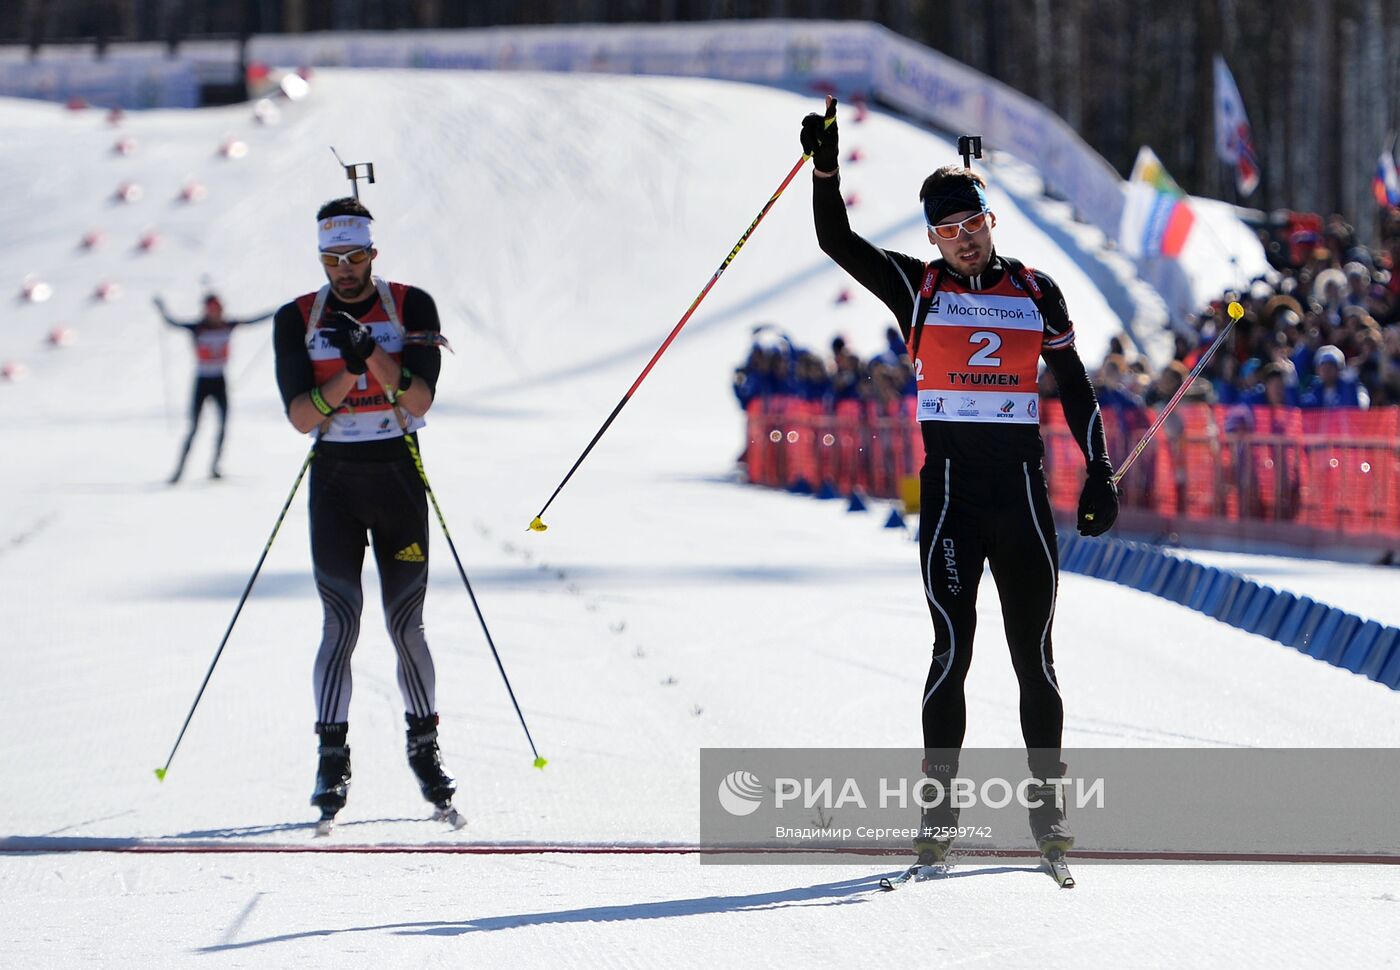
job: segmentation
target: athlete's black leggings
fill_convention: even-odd
[[[311,545],[315,579],[324,609],[323,633],[313,676],[318,722],[347,722],[352,689],[351,657],[357,641],[362,603],[361,575],[368,536],[378,566],[386,625],[398,658],[397,678],[407,712],[420,717],[436,712],[434,667],[423,629],[422,615],[428,575],[428,520],[425,488],[406,449],[402,461],[357,461],[320,454],[314,460],[310,474],[309,497]]]
[[[1057,545],[1043,472],[1038,463],[968,468],[947,459],[930,459],[921,473],[920,553],[925,590],[935,631],[933,657],[921,701],[925,749],[960,749],[966,732],[964,682],[971,663],[978,590],[985,560],[989,563],[1001,599],[1004,628],[1020,690],[1020,720],[1025,743],[1032,751],[1032,769],[1053,772],[1058,766],[1064,713],[1053,665],[1051,631],[1057,588]]]
[[[225,377],[219,376],[197,376],[193,392],[189,428],[181,450],[178,467],[182,471],[198,427],[201,411],[206,400],[213,399],[219,410],[219,426],[214,450],[213,465],[218,466],[225,436],[228,414],[228,401]]]

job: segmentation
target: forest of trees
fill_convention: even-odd
[[[1158,0],[1150,5],[1108,0],[987,0],[974,4],[949,0],[10,0],[0,5],[0,43],[154,40],[305,30],[441,28],[583,22],[649,22],[786,17],[877,21],[1032,95],[1060,114],[1125,176],[1140,145],[1150,145],[1186,190],[1261,208],[1345,213],[1365,239],[1371,236],[1376,215],[1369,188],[1379,153],[1400,126],[1400,0]],[[1236,199],[1229,172],[1215,159],[1212,108],[1212,58],[1218,51],[1228,60],[1250,115],[1263,174],[1260,188],[1247,199]]]

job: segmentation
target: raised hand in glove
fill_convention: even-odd
[[[1090,469],[1079,500],[1077,523],[1079,534],[1086,536],[1100,536],[1109,530],[1115,522],[1119,508],[1118,491],[1112,480],[1112,468],[1106,465],[1093,465]]]
[[[812,156],[814,167],[822,173],[831,173],[837,170],[839,162],[839,145],[837,125],[835,118],[836,98],[829,98],[825,115],[814,113],[809,114],[802,120],[800,140],[804,153]],[[830,119],[829,127],[826,123]]]
[[[343,310],[333,310],[327,312],[328,325],[326,329],[326,341],[339,350],[348,371],[354,374],[364,374],[367,368],[366,360],[372,355],[376,345],[371,329]]]

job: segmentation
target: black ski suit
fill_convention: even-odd
[[[950,403],[939,397],[921,403],[921,429],[926,458],[921,474],[920,557],[924,588],[934,628],[934,654],[921,697],[924,748],[954,750],[962,747],[966,724],[964,681],[970,665],[976,621],[976,601],[984,563],[989,563],[1001,600],[1004,627],[1020,689],[1020,720],[1033,771],[1048,774],[1058,771],[1064,711],[1053,662],[1052,629],[1058,582],[1058,552],[1042,463],[1044,449],[1037,424],[956,420],[956,394]],[[814,177],[813,202],[816,235],[823,251],[889,308],[909,342],[917,309],[928,321],[941,296],[973,305],[984,291],[1007,292],[1019,265],[995,255],[981,277],[962,277],[941,261],[933,263],[876,247],[851,231],[837,176]],[[1024,298],[1036,287],[1035,309],[1043,324],[1040,354],[1058,381],[1064,413],[1088,463],[1107,463],[1103,429],[1093,388],[1074,346],[1072,325],[1059,288],[1045,274],[1035,273],[1033,285],[1016,276],[1013,288]],[[947,340],[948,327],[920,326],[919,341]],[[1039,405],[1022,400],[1032,419]],[[981,374],[948,374],[968,381]]]

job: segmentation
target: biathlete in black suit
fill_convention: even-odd
[[[851,230],[840,188],[837,124],[813,113],[803,120],[801,142],[814,161],[813,208],[817,239],[823,251],[889,308],[906,340],[918,387],[917,413],[927,460],[921,472],[920,562],[935,637],[932,660],[920,699],[924,748],[941,756],[925,764],[925,773],[947,789],[967,727],[964,682],[971,662],[978,586],[988,562],[1002,603],[1002,617],[1020,692],[1020,718],[1031,774],[1043,792],[1045,779],[1061,776],[1062,700],[1053,662],[1052,631],[1059,576],[1056,538],[1042,463],[1044,450],[1039,431],[1038,363],[1043,358],[1058,383],[1064,412],[1089,469],[1079,504],[1078,529],[1089,536],[1105,533],[1117,517],[1118,501],[1095,392],[1075,347],[1075,334],[1062,293],[1050,278],[996,252],[991,236],[995,223],[981,175],[960,166],[942,167],[924,180],[919,196],[937,258],[929,261],[874,246]],[[923,865],[943,861],[957,823],[957,810],[946,802],[925,810],[916,847]],[[1073,844],[1062,809],[1053,799],[1030,809],[1032,831],[1043,852]]]

